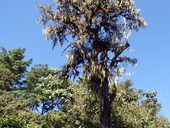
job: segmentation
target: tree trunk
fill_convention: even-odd
[[[100,128],[111,128],[111,104],[109,99],[110,98],[104,97],[100,104],[101,109],[100,112]]]
[[[109,92],[108,78],[106,77],[103,82],[102,85],[101,93],[102,95],[101,94],[100,105],[100,128],[111,128],[111,104]]]

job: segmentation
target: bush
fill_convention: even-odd
[[[26,126],[25,122],[21,119],[15,116],[3,116],[5,117],[1,117],[0,120],[0,128],[27,128],[24,126]]]

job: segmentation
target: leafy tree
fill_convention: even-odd
[[[0,89],[0,127],[5,128],[75,128],[79,127],[84,128],[96,128],[100,127],[100,100],[98,96],[94,92],[89,85],[89,81],[85,81],[85,77],[79,79],[79,81],[75,84],[69,80],[64,78],[59,70],[53,69],[55,68],[50,68],[46,65],[36,65],[27,73],[26,78],[24,78],[26,71],[22,73],[22,79],[18,79],[18,81],[24,83],[24,87],[17,86],[17,90],[13,87],[16,87],[16,83],[14,82],[10,85],[9,89],[4,88]],[[122,128],[170,128],[170,124],[166,118],[159,115],[160,105],[157,100],[155,92],[147,92],[133,88],[132,83],[129,81],[118,84],[117,89],[117,96],[111,104],[111,127]],[[0,79],[2,81],[8,80],[8,75],[2,74],[5,79]],[[35,110],[37,109],[41,110],[40,114]],[[0,65],[4,65],[5,62],[1,61]],[[12,61],[12,65],[14,65],[15,61]],[[18,68],[15,72],[20,72]],[[15,81],[17,79],[12,78]]]
[[[1,118],[0,116],[0,128],[26,128],[25,125],[26,125],[24,121],[21,119],[19,119],[15,116],[6,116]]]
[[[134,8],[134,0],[69,0],[60,0],[56,2],[56,6],[46,5],[40,5],[39,7],[42,17],[39,21],[45,26],[44,32],[47,39],[51,39],[53,42],[53,49],[58,42],[62,45],[67,43],[68,44],[64,50],[64,51],[68,50],[69,58],[66,64],[63,69],[65,75],[70,76],[78,76],[82,75],[89,84],[89,88],[99,97],[100,101],[100,128],[111,128],[111,119],[110,115],[111,111],[111,105],[114,100],[116,96],[117,84],[117,79],[121,73],[119,69],[124,68],[124,64],[129,63],[134,64],[136,63],[136,59],[131,58],[123,54],[125,50],[129,48],[128,38],[130,37],[132,31],[137,31],[139,28],[147,26],[145,20],[139,16],[140,10]]]
[[[30,110],[27,106],[27,100],[23,95],[24,91],[26,87],[25,79],[25,75],[27,71],[27,67],[31,64],[32,60],[31,59],[27,60],[26,61],[24,57],[25,49],[17,48],[10,50],[9,51],[4,48],[1,48],[0,53],[0,127],[3,128],[25,128],[27,123],[31,124],[32,121],[36,122],[37,120],[37,115],[31,111]]]
[[[68,116],[66,115],[67,114],[61,111],[55,112],[57,111],[49,111],[51,112],[47,113],[48,114],[44,116],[45,122],[42,126],[42,128],[67,128],[67,120]]]
[[[157,113],[158,113],[160,108],[160,104],[157,101],[155,92],[145,92],[142,90],[140,90],[132,88],[132,83],[129,81],[124,82],[126,83],[121,83],[118,89],[119,90],[117,95],[118,95],[115,101],[115,104],[111,104],[113,105],[112,114],[112,121],[115,123],[112,123],[112,127],[117,127],[124,128],[128,127],[130,128],[137,127],[141,128],[145,127],[149,128],[152,126],[150,125],[156,124],[155,118],[157,118]]]
[[[27,90],[29,91],[34,90],[35,87],[37,87],[39,82],[38,82],[41,77],[45,77],[49,75],[49,74],[54,75],[56,75],[57,71],[49,68],[47,65],[39,64],[40,65],[36,65],[30,68],[32,69],[27,73],[26,78]]]
[[[168,128],[170,127],[170,123],[168,123],[168,120],[163,117],[159,116],[160,105],[157,101],[156,94],[155,92],[146,92],[142,90],[134,89],[131,82],[127,81],[119,84],[117,92],[117,96],[113,103],[112,102],[111,117],[111,127],[116,128],[157,128],[162,127],[162,128],[166,127]],[[76,95],[76,99],[74,105],[72,105],[67,113],[67,121],[64,121],[69,124],[73,127],[94,128],[98,128],[100,124],[99,123],[99,116],[98,114],[100,110],[100,104],[99,100],[91,91],[87,91],[87,90],[85,87],[83,91],[78,95]],[[70,116],[73,121],[69,121]],[[165,123],[161,123],[162,120]],[[80,84],[82,84],[81,81]]]
[[[59,71],[55,70],[57,69],[50,68],[46,65],[37,65],[33,67],[32,67],[31,71],[27,74],[27,79],[26,77],[27,85],[27,89],[28,99],[30,106],[33,110],[42,111],[39,113],[43,114],[55,109],[64,109],[64,104],[68,103],[67,102],[72,100],[72,96],[75,90],[71,82],[67,81],[63,78],[62,77]]]
[[[27,68],[31,63],[32,60],[31,59],[26,61],[25,59],[24,61],[24,55],[25,49],[18,48],[11,50],[7,51],[6,49],[1,47],[0,56],[0,89],[10,91],[8,90],[14,89],[18,89],[22,87],[24,87],[24,76],[27,70]]]
[[[13,114],[17,111],[22,109],[25,108],[26,105],[24,99],[20,98],[17,99],[14,94],[14,92],[10,91],[12,92],[7,91],[9,92],[4,91],[0,91],[1,96],[0,97],[0,113],[1,117],[3,115],[8,115]]]
[[[33,128],[40,125],[41,120],[39,115],[34,112],[30,109],[28,108],[27,103],[27,99],[21,96],[17,98],[16,97],[17,93],[18,95],[18,90],[17,92],[11,91],[0,91],[0,127],[5,128],[24,128],[28,125],[29,127],[27,128]],[[32,123],[33,125],[34,123],[34,127],[31,127]]]

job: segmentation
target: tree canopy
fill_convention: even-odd
[[[47,40],[51,40],[53,49],[58,44],[65,46],[63,52],[68,54],[68,58],[64,66],[60,69],[56,69],[44,64],[40,64],[29,67],[32,63],[32,59],[25,60],[25,49],[19,48],[8,50],[2,47],[0,51],[0,128],[170,128],[170,122],[163,116],[159,114],[161,106],[157,99],[157,93],[134,88],[133,83],[129,80],[119,82],[119,78],[124,75],[126,69],[129,63],[133,65],[137,63],[137,59],[127,55],[130,44],[129,39],[132,33],[137,31],[141,28],[146,27],[147,23],[140,15],[140,9],[134,7],[134,0],[55,0],[53,4],[40,4],[38,7],[41,13],[41,17],[39,21],[44,27],[43,31]]]
[[[1,47],[0,56],[0,89],[5,90],[17,89],[19,85],[21,87],[23,87],[25,82],[23,78],[27,70],[27,68],[31,63],[32,60],[31,59],[26,61],[24,59],[24,55],[25,49],[23,49],[19,48],[7,51],[5,48]]]
[[[63,74],[69,76],[82,76],[87,83],[89,83],[89,88],[99,97],[101,106],[100,115],[101,128],[110,128],[110,113],[111,105],[116,96],[117,88],[117,81],[119,77],[122,73],[120,73],[120,69],[124,69],[126,63],[136,64],[137,60],[134,58],[128,57],[124,53],[130,46],[128,40],[130,36],[133,31],[137,31],[141,28],[146,26],[146,23],[142,17],[140,17],[140,9],[136,9],[134,6],[134,1],[132,0],[68,0],[60,0],[55,2],[55,6],[49,5],[38,5],[41,13],[43,17],[38,20],[46,27],[43,31],[45,34],[47,39],[51,39],[53,42],[53,49],[59,42],[61,45],[66,44],[67,46],[64,51],[68,51],[69,58],[65,65],[63,69]]]
[[[55,69],[43,64],[32,66],[30,70],[26,68],[24,69],[22,80],[24,80],[24,86],[17,86],[17,89],[13,89],[7,90],[3,88],[0,88],[0,127],[3,128],[81,128],[98,128],[100,125],[100,117],[98,113],[100,112],[100,100],[97,95],[94,94],[93,91],[88,89],[88,82],[85,82],[82,77],[76,84],[70,80],[64,81],[66,80],[59,71],[59,69]],[[161,106],[157,100],[156,93],[151,91],[147,92],[142,90],[133,88],[133,85],[131,81],[127,81],[125,82],[119,83],[117,90],[117,96],[111,105],[111,127],[124,128],[137,128],[135,127],[144,128],[170,128],[170,124],[167,119],[159,114],[160,108]],[[0,54],[0,58],[4,58],[4,54]],[[17,85],[14,83],[9,86],[12,87]],[[0,86],[4,87],[3,82],[0,85]],[[7,69],[12,67],[3,67]],[[14,60],[11,65],[15,64]],[[6,52],[9,53],[9,51],[5,49]],[[20,52],[20,49],[15,50]],[[0,64],[5,63],[1,61]],[[25,61],[25,58],[21,59]],[[21,54],[24,56],[24,53]],[[20,77],[17,78],[20,80]]]

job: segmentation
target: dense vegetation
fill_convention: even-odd
[[[53,49],[58,43],[62,45],[64,44],[67,45],[64,51],[67,51],[69,58],[64,67],[63,68],[63,75],[71,78],[74,77],[83,77],[83,79],[88,85],[89,90],[93,91],[93,92],[99,100],[100,104],[100,128],[111,128],[111,114],[112,104],[116,98],[117,88],[117,81],[124,71],[121,69],[125,69],[127,64],[136,64],[137,60],[125,54],[130,47],[130,43],[128,40],[132,32],[137,31],[141,28],[145,27],[147,24],[144,19],[140,15],[140,9],[134,8],[134,0],[59,0],[54,2],[54,4],[40,5],[39,8],[42,16],[39,20],[40,23],[44,25],[45,29],[43,30],[47,39],[52,40],[53,44]]]
[[[53,48],[59,43],[66,46],[63,52],[67,52],[68,59],[65,65],[60,69],[55,69],[43,64],[36,65],[30,68],[33,59],[25,60],[24,54],[26,49],[18,48],[9,51],[4,48],[0,49],[0,128],[170,128],[170,124],[167,119],[159,114],[161,106],[157,101],[156,92],[146,92],[142,90],[133,88],[133,83],[129,80],[121,82],[120,77],[124,75],[128,64],[136,64],[138,60],[128,55],[127,52],[130,48],[129,38],[134,31],[137,31],[141,28],[146,27],[147,23],[140,15],[140,9],[134,8],[134,0],[56,0],[52,5],[48,4],[47,5],[41,4],[38,7],[42,16],[38,21],[45,27],[44,31],[47,40],[52,40]]]
[[[118,83],[119,79],[125,72],[128,64],[133,65],[137,63],[137,59],[133,58],[132,56],[128,56],[127,52],[130,47],[129,37],[131,36],[132,32],[136,32],[141,28],[148,26],[144,19],[140,15],[140,9],[134,7],[134,0],[58,0],[51,4],[43,4],[38,6],[42,16],[39,21],[45,28],[43,31],[45,35],[47,40],[51,40],[53,44],[53,49],[57,44],[66,45],[66,46],[63,52],[67,52],[69,57],[66,63],[63,67],[62,71],[63,75],[67,78],[82,78],[87,85],[87,90],[91,92],[98,99],[99,105],[98,107],[99,109],[98,113],[99,117],[99,128],[112,128],[112,109],[114,109],[112,105],[116,100],[116,97],[119,90]]]
[[[29,71],[27,70],[32,60],[25,60],[24,55],[25,49],[16,48],[18,49],[9,50],[9,51],[4,48],[1,48],[0,55],[0,68],[1,72],[0,79],[0,127],[3,128],[98,128],[100,124],[99,116],[100,108],[100,101],[93,92],[88,89],[88,83],[84,83],[84,78],[78,79],[76,84],[70,80],[66,80],[62,75],[60,71],[53,68],[51,68],[46,65],[36,65],[32,67]],[[126,81],[119,84],[116,98],[112,104],[111,115],[111,127],[116,128],[170,128],[170,124],[166,118],[159,115],[160,105],[157,100],[156,96],[156,92],[145,92],[145,91],[133,88],[131,81]]]

